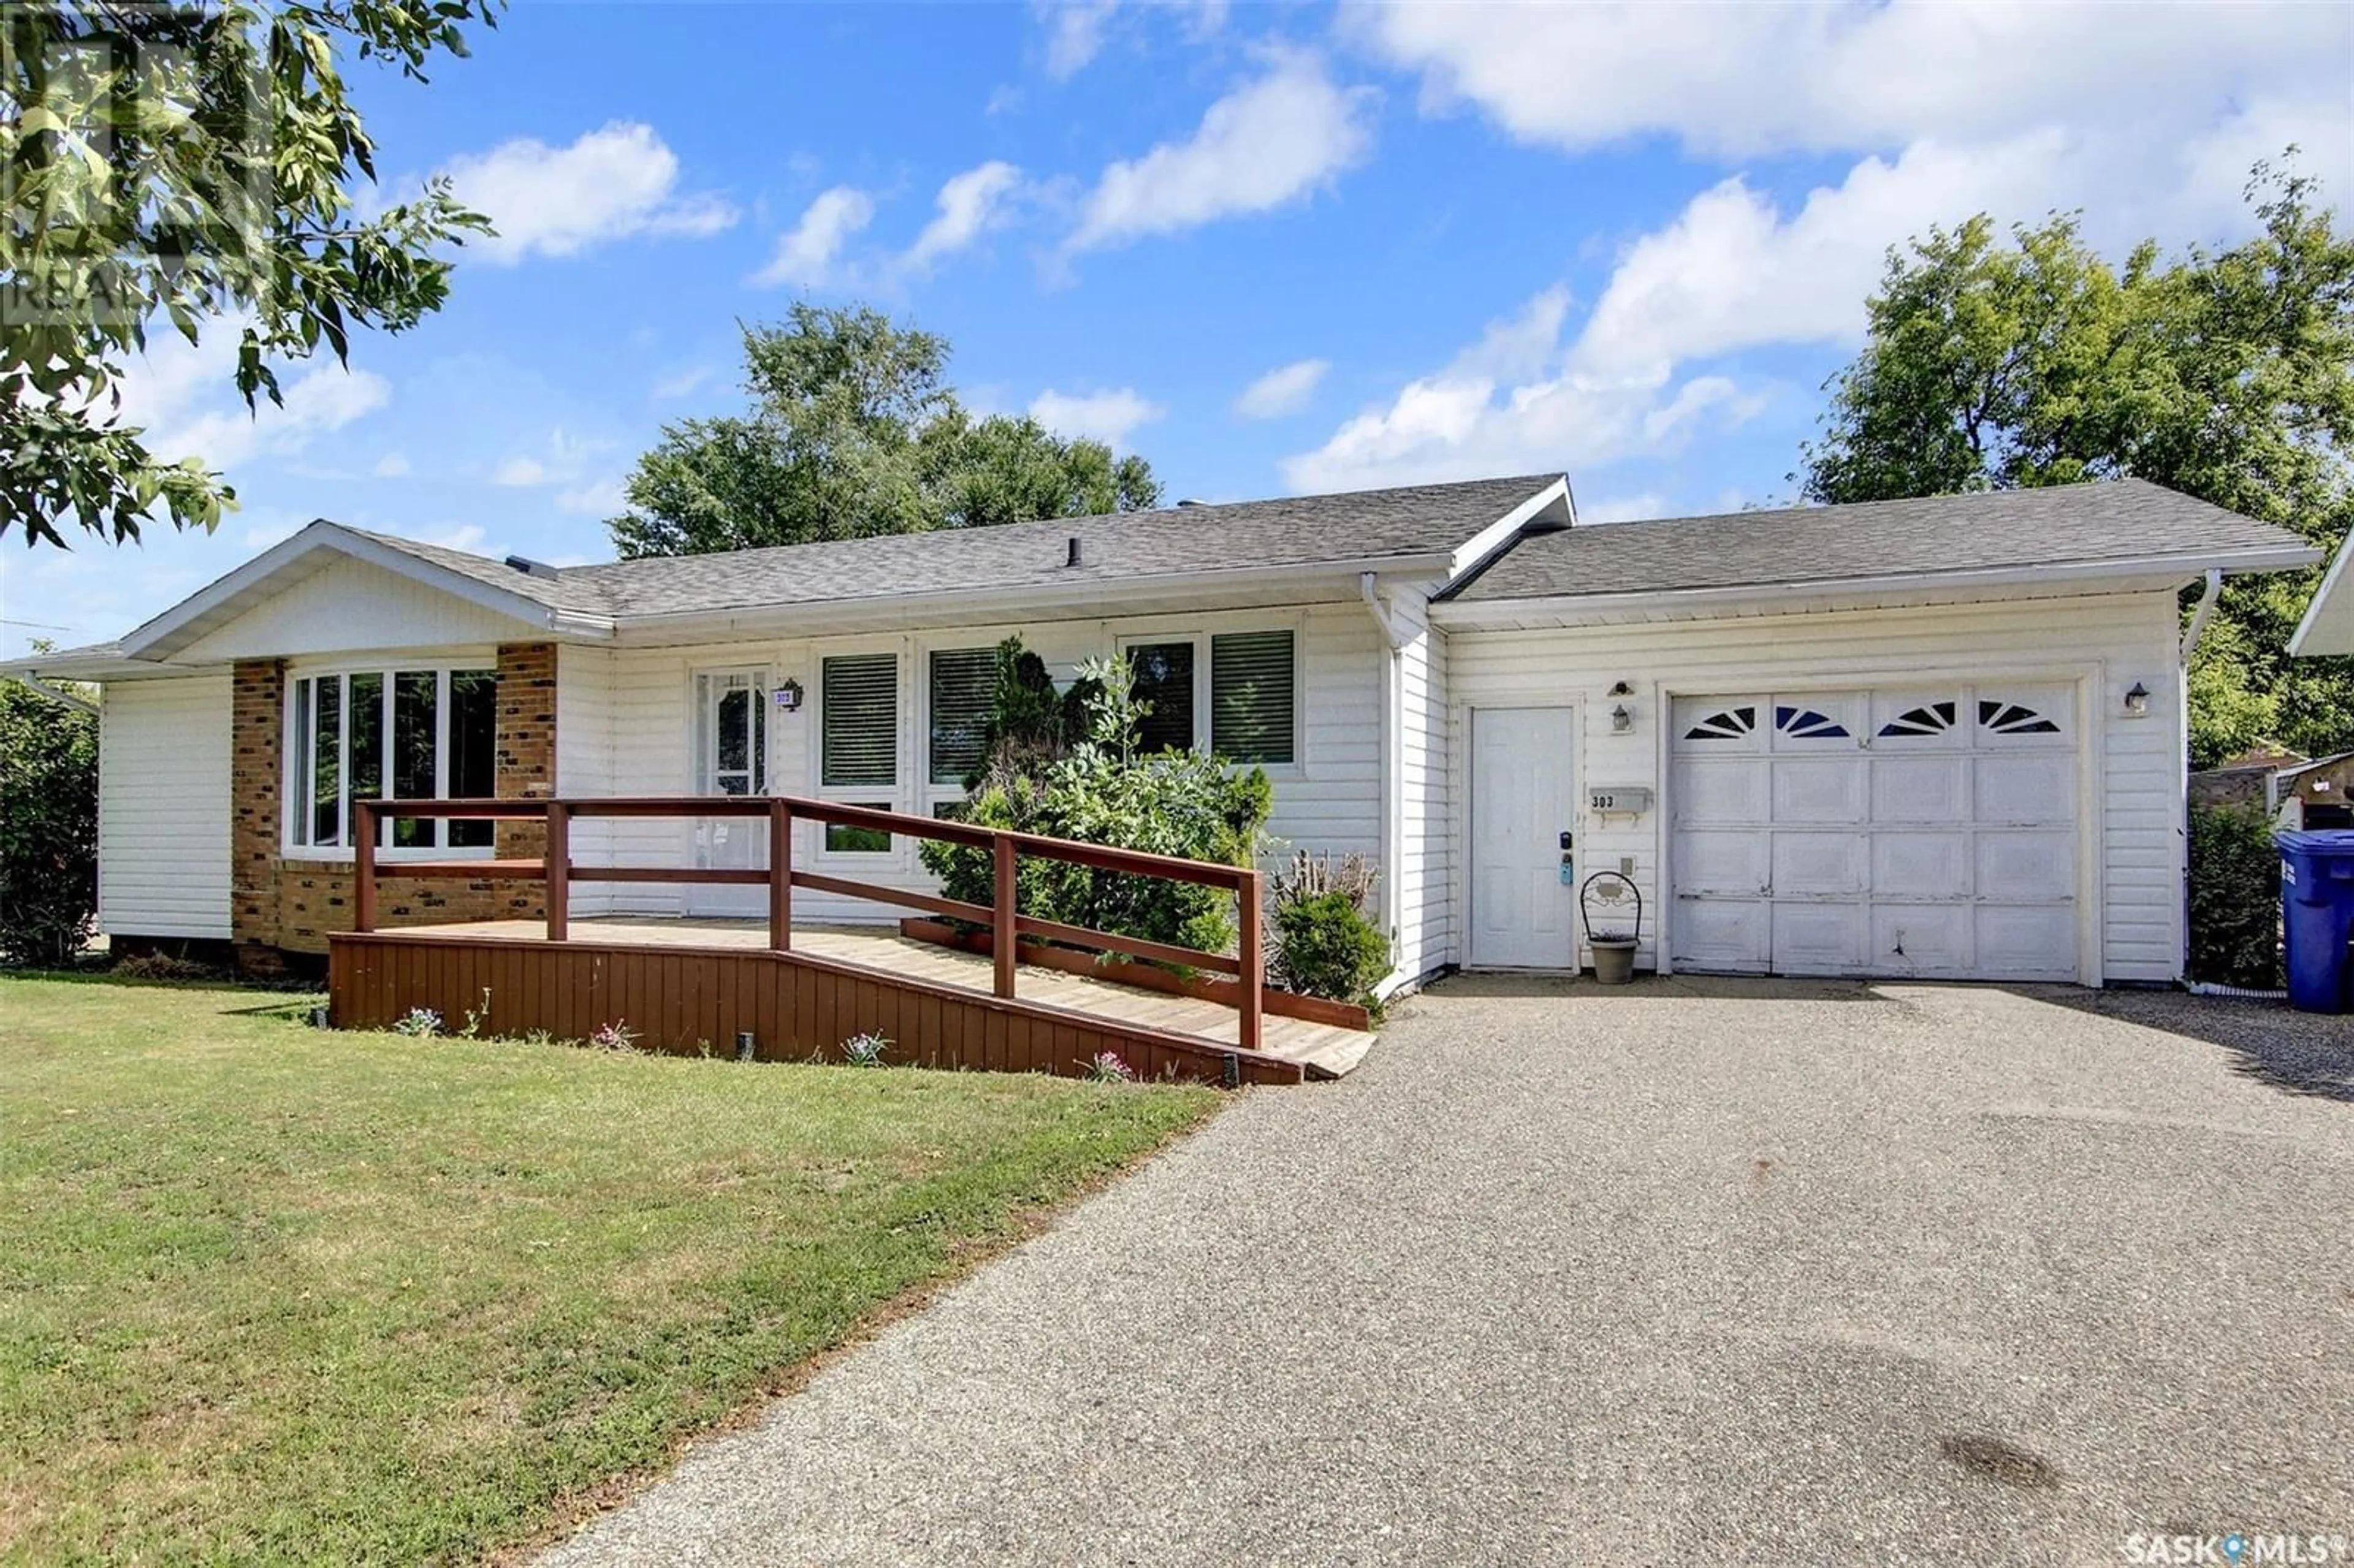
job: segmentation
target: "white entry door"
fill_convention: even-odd
[[[1564,879],[1564,839],[1575,828],[1575,710],[1541,707],[1473,709],[1469,963],[1477,967],[1570,969],[1575,965],[1575,889]]]
[[[1672,962],[1682,970],[2062,981],[2078,978],[2079,758],[2075,693],[2070,684],[1957,684],[1861,692],[1676,699],[1672,718]]]
[[[697,794],[758,797],[769,793],[766,717],[768,689],[765,672],[748,669],[701,673],[695,677],[695,775]],[[708,818],[695,821],[695,864],[705,868],[756,869],[767,866],[768,831],[766,822],[754,819]],[[766,914],[767,890],[757,886],[692,885],[686,890],[685,909],[692,916],[751,918]]]

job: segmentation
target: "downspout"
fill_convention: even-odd
[[[2179,856],[2175,871],[2179,891],[2177,970],[2178,980],[2188,974],[2190,944],[2188,853],[2190,821],[2188,761],[2190,743],[2189,665],[2216,607],[2223,580],[2223,571],[2211,567],[2204,573],[2204,588],[2179,645],[2181,677],[2178,683],[2176,746],[2181,793],[2178,801]]]
[[[1360,574],[1361,595],[1383,636],[1386,652],[1381,670],[1382,725],[1380,745],[1381,879],[1381,920],[1394,956],[1393,971],[1377,990],[1385,994],[1398,980],[1397,955],[1402,938],[1402,902],[1399,874],[1404,863],[1402,765],[1402,652],[1412,636],[1379,592],[1376,574],[1369,570]]]
[[[93,716],[99,715],[101,710],[97,705],[77,694],[49,684],[34,674],[24,674],[15,677],[34,692],[70,708]]]
[[[2205,585],[2201,596],[2195,608],[2192,620],[2181,641],[2180,660],[2186,670],[2217,605],[2224,573],[2219,568],[2209,568],[2205,574]]]
[[[1371,570],[1360,573],[1361,595],[1393,652],[1402,649],[1412,636],[1400,625],[1394,611],[1381,598],[1377,585],[1377,574]]]

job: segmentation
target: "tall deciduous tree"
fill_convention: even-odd
[[[2346,538],[2354,512],[2354,238],[2338,234],[2310,180],[2258,164],[2247,193],[2262,230],[2241,246],[2168,259],[2146,241],[2115,268],[2084,243],[2073,216],[2017,228],[2004,244],[1983,215],[1892,252],[1881,291],[1870,302],[1870,341],[1859,358],[1832,379],[1823,437],[1806,448],[1797,480],[1808,498],[1832,503],[2135,475],[2299,532],[2327,550]],[[2232,579],[2190,671],[2193,761],[2205,766],[2269,737],[2313,752],[2354,747],[2354,660],[2288,660],[2285,642],[2319,580],[2317,571]]]
[[[1117,456],[1100,441],[1060,439],[1026,417],[971,418],[945,381],[949,344],[936,334],[901,326],[873,309],[822,307],[796,303],[785,325],[744,328],[746,415],[688,419],[665,428],[659,446],[642,456],[624,489],[629,510],[608,524],[623,557],[698,553],[1144,508],[1157,503],[1160,491],[1144,459]]]
[[[121,418],[120,377],[150,330],[239,334],[235,385],[249,405],[281,397],[272,366],[328,350],[344,361],[354,328],[406,329],[444,302],[451,264],[439,248],[489,225],[455,202],[445,181],[367,219],[355,215],[351,185],[376,174],[373,144],[344,84],[339,53],[390,62],[414,79],[436,53],[466,54],[465,25],[493,22],[499,0],[226,0],[171,5],[111,0],[16,0],[0,9],[0,532],[62,546],[67,524],[117,541],[132,538],[160,504],[175,526],[214,526],[234,493],[196,457],[165,464]]]

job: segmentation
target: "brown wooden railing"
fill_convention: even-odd
[[[767,886],[769,946],[777,951],[790,950],[793,888],[803,888],[893,905],[983,927],[991,932],[995,995],[1013,999],[1019,939],[1025,937],[1236,977],[1239,1046],[1257,1051],[1263,1036],[1263,874],[1242,868],[802,798],[700,796],[522,800],[354,800],[355,931],[376,930],[377,875],[440,879],[514,879],[545,881],[546,938],[558,943],[568,939],[570,885],[588,881]],[[1238,954],[1221,954],[1022,915],[1015,908],[1019,859],[1025,854],[1102,871],[1150,876],[1232,890],[1237,901]],[[844,877],[798,870],[792,865],[792,827],[801,819],[989,850],[992,855],[994,898],[991,906]],[[765,868],[578,865],[570,857],[570,824],[585,818],[750,818],[769,823],[769,864]],[[377,861],[377,823],[390,818],[545,821],[546,858]]]

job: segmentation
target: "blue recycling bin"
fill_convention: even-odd
[[[2349,961],[2349,944],[2354,938],[2354,830],[2279,832],[2275,836],[2282,858],[2282,894],[2288,997],[2293,1007],[2303,1012],[2337,1013],[2354,1010],[2349,991],[2354,989],[2354,961]]]

